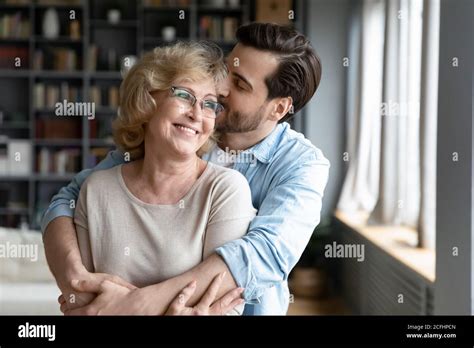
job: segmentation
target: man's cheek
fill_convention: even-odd
[[[219,125],[224,123],[228,116],[229,112],[228,108],[227,110],[226,108],[225,111],[221,112],[221,113],[216,119],[216,125]]]

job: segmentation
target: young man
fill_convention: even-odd
[[[299,259],[320,219],[323,192],[328,179],[329,163],[322,153],[300,134],[290,129],[286,121],[309,101],[318,87],[321,76],[321,63],[306,37],[293,29],[273,24],[253,23],[239,28],[237,32],[238,43],[227,58],[229,73],[228,79],[220,89],[220,100],[227,111],[217,119],[216,127],[221,134],[220,144],[203,158],[238,170],[247,178],[252,192],[252,202],[259,213],[251,223],[247,235],[217,249],[214,254],[186,273],[156,285],[138,289],[120,279],[109,275],[88,273],[82,265],[72,220],[74,212],[72,203],[77,199],[81,184],[92,171],[108,168],[125,162],[122,153],[114,151],[94,169],[82,171],[64,188],[54,198],[42,221],[47,259],[63,293],[70,293],[71,289],[98,294],[89,294],[75,303],[62,304],[70,308],[80,307],[67,312],[78,314],[163,314],[174,299],[172,313],[220,313],[211,305],[213,297],[222,298],[217,302],[222,309],[232,301],[231,295],[222,296],[238,286],[244,289],[242,295],[247,303],[244,314],[251,315],[273,314],[286,314],[289,302],[288,275]],[[72,285],[72,279],[83,279]],[[193,280],[197,281],[186,287]]]

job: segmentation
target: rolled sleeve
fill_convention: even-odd
[[[64,216],[73,218],[74,214],[74,209],[71,208],[68,200],[67,203],[61,201],[57,201],[53,202],[50,206],[45,212],[42,218],[41,223],[41,230],[43,234],[51,221],[58,217]]]
[[[239,287],[243,287],[244,291],[242,295],[246,303],[250,303],[255,304],[260,303],[260,297],[263,295],[264,289],[257,286],[257,280],[255,276],[252,272],[252,268],[247,266],[250,261],[248,257],[248,252],[245,240],[241,239],[232,241],[216,249],[216,253],[223,258]]]
[[[52,199],[50,204],[43,216],[41,222],[41,229],[43,234],[44,234],[49,223],[56,218],[61,216],[72,217],[74,216],[75,207],[75,203],[79,195],[80,188],[88,176],[92,173],[93,169],[86,169],[77,174],[69,184],[61,189]]]

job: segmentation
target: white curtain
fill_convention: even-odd
[[[362,210],[368,212],[372,211],[377,200],[379,175],[380,138],[380,106],[382,99],[383,67],[384,17],[384,2],[380,0],[364,1],[360,15],[360,20],[354,19],[353,28],[357,33],[351,39],[358,41],[350,47],[350,56],[353,62],[351,66],[356,65],[356,70],[349,70],[349,95],[347,103],[348,116],[347,123],[349,147],[348,151],[349,167],[338,204],[338,209],[350,212]]]
[[[418,222],[419,246],[429,248],[435,250],[436,234],[436,174],[437,118],[438,96],[439,39],[440,19],[440,4],[439,0],[424,0],[423,24],[421,92],[420,125],[420,166],[421,191],[420,212]]]
[[[439,1],[421,0],[365,0],[362,4],[360,28],[355,25],[354,29],[359,35],[359,45],[353,49],[355,55],[358,49],[358,72],[349,76],[349,90],[358,91],[348,99],[349,136],[348,151],[350,156],[349,167],[337,208],[349,213],[362,210],[370,214],[368,224],[405,225],[419,230],[419,246],[434,248],[435,204],[437,80],[439,19]]]

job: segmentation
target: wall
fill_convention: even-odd
[[[315,95],[307,107],[304,121],[305,135],[319,148],[331,162],[330,177],[325,192],[323,203],[322,217],[330,217],[337,203],[346,167],[342,159],[345,146],[346,80],[348,68],[343,66],[343,57],[347,57],[348,39],[348,29],[349,17],[354,1],[346,0],[316,0],[307,2],[308,9],[307,13],[306,32],[322,61],[322,78],[321,83]]]
[[[472,164],[473,160],[472,142],[473,138],[472,105],[472,63],[474,59],[472,42],[474,2],[466,0],[443,0],[441,4],[440,33],[438,124],[437,173],[437,210],[435,314],[456,315],[465,315],[472,314],[473,281],[473,228],[472,224],[473,208],[472,194],[473,180]],[[453,57],[459,58],[458,67],[453,66]],[[453,153],[457,153],[458,161],[453,160]],[[453,254],[453,248],[457,248],[458,255]]]

